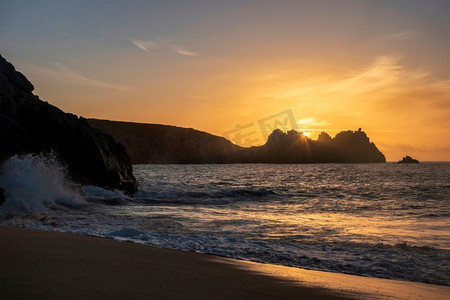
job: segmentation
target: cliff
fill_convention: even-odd
[[[312,140],[300,133],[293,130],[285,133],[280,130],[276,130],[268,137],[268,141],[262,146],[246,148],[238,146],[221,137],[189,128],[182,128],[173,126],[89,119],[89,124],[111,135],[125,146],[134,164],[157,163],[379,163],[386,162],[385,157],[369,139],[363,131],[344,131],[331,138],[327,133],[322,133],[317,140]]]
[[[13,65],[0,56],[0,164],[12,155],[19,154],[55,152],[58,158],[67,166],[69,175],[74,181],[85,184],[89,184],[127,191],[131,194],[137,190],[137,181],[133,175],[131,162],[123,146],[115,142],[113,138],[88,125],[85,119],[69,113],[65,113],[56,107],[46,102],[42,101],[32,93],[34,88],[24,75],[16,71]]]
[[[236,155],[242,147],[235,145],[224,138],[200,131],[189,128],[184,128],[166,125],[134,123],[93,119],[88,119],[88,123],[92,126],[102,131],[111,135],[119,142],[124,145],[134,164],[159,163],[173,163],[177,164],[190,163],[232,163],[236,161]]]

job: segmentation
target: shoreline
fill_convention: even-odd
[[[198,253],[152,247],[133,243],[115,241],[111,239],[74,234],[13,227],[0,227],[0,299],[32,298],[37,299],[56,299],[63,298],[86,299],[134,299],[138,298],[217,299],[275,299],[279,298],[326,299],[434,299],[450,299],[450,287],[421,283],[301,269],[299,268],[245,261]]]

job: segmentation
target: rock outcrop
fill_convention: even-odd
[[[400,163],[419,163],[419,161],[418,160],[411,157],[407,155],[408,156],[403,157],[403,159],[397,162]]]
[[[268,163],[382,163],[386,162],[385,156],[378,150],[374,143],[370,141],[365,132],[360,130],[356,131],[345,131],[338,133],[333,139],[326,133],[320,133],[318,140],[312,140],[301,133],[294,130],[285,133],[278,129],[272,132],[265,144],[259,147],[253,147],[243,150],[241,154],[241,162]]]
[[[2,205],[5,201],[6,199],[5,198],[4,189],[2,188],[0,188],[0,205]]]
[[[65,113],[56,107],[40,100],[38,96],[31,94],[34,88],[24,75],[16,71],[13,65],[0,56],[0,164],[9,157],[15,154],[42,153],[55,152],[58,158],[67,166],[70,177],[76,182],[101,186],[108,188],[124,190],[131,194],[137,190],[137,182],[132,173],[132,165],[124,147],[116,142],[111,136],[105,134],[100,131],[89,126],[85,119],[69,113]]]
[[[369,139],[363,131],[344,131],[331,138],[327,133],[322,133],[317,140],[312,140],[294,130],[285,133],[280,130],[273,131],[265,145],[255,147],[245,148],[234,144],[224,138],[189,128],[182,128],[173,126],[89,119],[89,124],[111,135],[125,146],[134,164],[157,163],[381,163],[386,162],[385,157]]]

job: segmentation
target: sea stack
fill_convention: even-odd
[[[401,160],[397,162],[399,163],[419,163],[419,161],[407,155]]]
[[[21,155],[32,153],[44,153],[55,152],[59,160],[67,166],[69,176],[77,183],[95,185],[112,189],[120,189],[132,195],[137,189],[137,182],[132,173],[132,164],[123,146],[115,142],[113,138],[88,125],[86,120],[73,114],[67,113],[48,103],[41,100],[31,92],[35,89],[24,75],[16,71],[13,65],[8,62],[0,54],[0,164],[10,157],[16,154]]]

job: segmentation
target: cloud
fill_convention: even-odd
[[[407,40],[412,39],[417,36],[419,32],[416,30],[410,30],[408,31],[404,31],[398,32],[385,36],[385,39],[398,40]]]
[[[181,48],[180,48],[176,50],[176,52],[182,55],[191,56],[197,56],[197,53],[192,51],[185,50]]]
[[[273,91],[271,96],[299,102],[309,102],[328,111],[331,107],[337,110],[346,110],[350,108],[354,111],[376,107],[390,110],[403,109],[428,104],[427,110],[440,110],[449,108],[450,90],[449,79],[436,79],[431,72],[420,68],[411,69],[401,64],[401,57],[394,55],[384,55],[375,58],[373,62],[359,70],[340,75],[336,75],[318,78],[311,78],[304,80],[294,80],[284,79],[288,82],[278,89]],[[375,110],[370,114],[376,114]]]
[[[135,40],[131,39],[130,41],[136,46],[143,50],[147,52],[150,52],[150,50],[154,49],[157,45],[158,44],[150,40]]]
[[[197,56],[198,54],[197,52],[189,50],[174,43],[162,38],[157,38],[157,40],[156,41],[152,40],[138,40],[130,39],[130,40],[134,45],[143,50],[147,52],[155,51],[160,50],[167,50],[186,56]]]
[[[311,117],[307,118],[300,119],[297,123],[298,125],[303,126],[306,128],[319,127],[321,127],[331,125],[326,121],[319,121],[315,119],[317,118]]]
[[[36,65],[30,65],[28,64],[24,65],[24,68],[36,73],[53,77],[59,79],[65,79],[70,81],[88,85],[103,88],[113,89],[123,91],[127,89],[122,86],[91,78],[87,77],[76,71],[65,66],[58,62],[51,64],[55,67],[44,67]]]
[[[97,48],[85,39],[80,38],[72,34],[70,34],[66,32],[64,32],[63,35],[64,36],[73,44],[77,45],[81,45],[87,48],[89,48],[93,50],[96,50]]]

